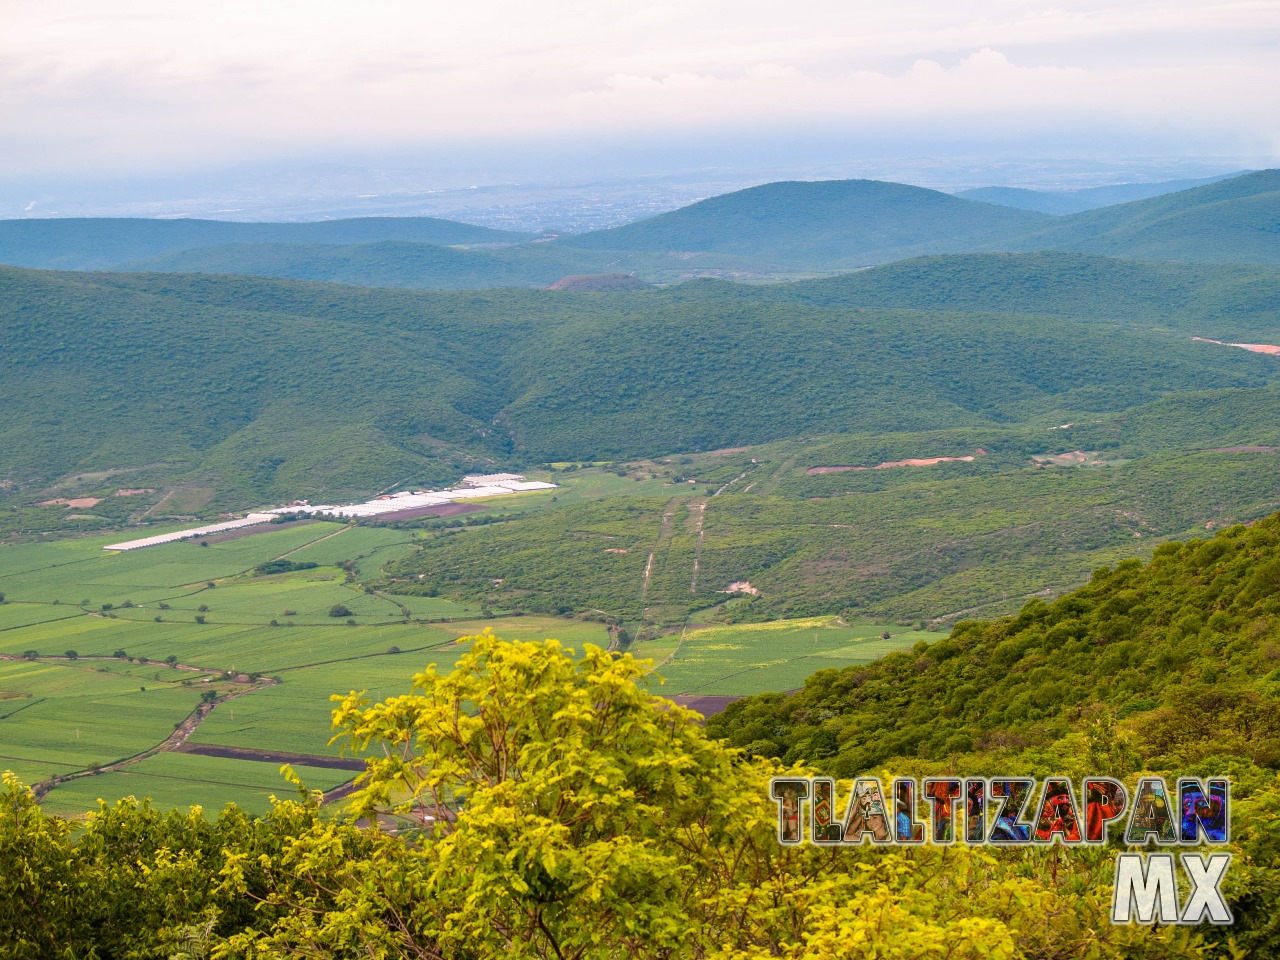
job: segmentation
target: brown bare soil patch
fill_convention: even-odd
[[[64,505],[71,509],[88,509],[97,505],[102,502],[102,498],[84,497],[79,498],[57,498],[45,501],[39,503],[39,506],[46,507],[60,505]]]
[[[620,273],[609,273],[596,275],[568,275],[550,286],[549,290],[575,292],[600,292],[650,289],[653,285],[630,274]]]
[[[668,698],[677,704],[692,710],[700,714],[704,717],[709,717],[723,712],[729,704],[743,698],[739,696],[710,696],[688,695],[678,695]]]
[[[1076,450],[1067,453],[1055,455],[1037,455],[1030,458],[1038,463],[1060,466],[1096,465],[1102,463],[1098,453],[1094,451],[1087,452]]]
[[[484,506],[472,503],[451,503],[439,505],[414,508],[386,513],[379,515],[379,519],[390,520],[405,520],[425,516],[450,517],[485,510]]]
[[[859,466],[847,465],[819,466],[808,468],[805,474],[810,475],[854,471],[876,470],[903,467],[918,467],[929,466],[945,462],[973,462],[977,456],[985,455],[986,451],[979,448],[976,454],[956,457],[938,457],[905,459],[897,461],[883,462],[874,466]]]
[[[352,758],[340,758],[200,744],[194,744],[187,741],[175,748],[174,752],[228,759],[247,760],[280,764],[287,763],[301,766],[358,771],[364,770],[366,766],[364,761]]]
[[[1203,342],[1221,345],[1231,346],[1244,349],[1252,352],[1280,356],[1280,345],[1249,343],[1231,343],[1207,338],[1197,337],[1191,337],[1193,341]]]

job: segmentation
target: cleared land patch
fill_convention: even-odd
[[[664,682],[653,689],[663,696],[732,696],[797,688],[815,670],[875,660],[890,652],[941,637],[937,632],[924,632],[893,625],[862,623],[846,624],[835,617],[818,617],[767,623],[711,627],[687,630],[682,636],[635,644],[632,651],[637,657],[652,657],[658,665],[653,673]]]
[[[917,467],[930,466],[946,462],[973,462],[977,456],[982,456],[986,454],[986,450],[978,449],[974,455],[954,456],[943,456],[923,458],[912,458],[882,462],[874,466],[855,466],[847,465],[825,466],[816,466],[809,468],[804,472],[808,475],[815,475],[831,473],[889,469],[903,467]]]

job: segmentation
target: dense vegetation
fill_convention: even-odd
[[[265,244],[316,244],[345,245],[395,241],[444,245],[510,243],[531,239],[526,235],[427,217],[373,217],[306,223],[251,223],[187,219],[84,218],[0,220],[0,263],[29,267],[82,270],[118,268],[142,259],[195,248],[238,243]]]
[[[614,250],[667,251],[716,251],[752,257],[777,264],[803,265],[812,268],[840,266],[847,268],[924,253],[977,248],[980,244],[1027,232],[1044,217],[1035,213],[966,200],[923,188],[875,180],[772,183],[712,198],[632,224],[561,240],[574,247]]]
[[[1059,218],[1020,239],[1012,239],[997,248],[1075,250],[1112,256],[1227,263],[1280,263],[1280,170],[1265,170],[1180,192]]]
[[[214,506],[378,490],[391,483],[439,483],[483,459],[518,465],[560,459],[610,459],[758,443],[797,435],[991,425],[1082,411],[1119,410],[1177,391],[1262,385],[1280,373],[1273,358],[1201,343],[1154,327],[1154,322],[1100,323],[1098,300],[1063,301],[1064,316],[1037,319],[1029,336],[1025,318],[1007,312],[948,313],[857,307],[859,295],[819,283],[767,289],[706,282],[663,290],[608,294],[507,291],[426,294],[229,277],[0,271],[0,347],[6,356],[3,395],[8,415],[0,430],[0,480],[36,485],[75,472],[142,467],[137,485],[182,477],[217,491]],[[1202,282],[1241,291],[1229,321],[1256,331],[1263,321],[1248,278],[1208,274]],[[1187,295],[1187,283],[1153,269],[1146,274],[1154,311]],[[945,262],[901,285],[923,289],[954,270]],[[1065,276],[1083,269],[1077,257],[1058,264]],[[957,301],[972,311],[976,296],[956,292]],[[1204,305],[1195,300],[1182,316],[1199,317]],[[1116,266],[1117,285],[1133,272]]]
[[[352,744],[373,757],[350,810],[369,826],[319,816],[313,801],[278,803],[268,819],[253,821],[232,810],[210,823],[197,814],[161,816],[132,800],[101,809],[82,829],[44,815],[12,779],[0,795],[0,856],[22,867],[0,891],[0,938],[15,955],[167,957],[511,957],[824,958],[863,944],[885,960],[944,955],[959,960],[998,958],[1200,958],[1222,933],[1107,924],[1108,850],[1077,850],[1063,862],[1051,851],[995,855],[965,847],[908,849],[780,847],[767,777],[780,769],[767,761],[745,761],[706,736],[693,714],[651,696],[638,685],[640,665],[592,647],[575,661],[556,642],[511,644],[483,635],[451,674],[420,673],[413,694],[374,704],[353,693],[337,709],[334,721]],[[1276,850],[1263,827],[1278,805],[1276,786],[1254,782],[1237,793],[1244,885],[1234,895],[1236,940],[1251,948],[1269,946],[1268,875]]]
[[[1032,600],[1015,616],[991,622],[961,621],[946,640],[866,666],[813,674],[802,691],[791,696],[771,695],[740,701],[709,722],[710,732],[758,754],[810,761],[844,776],[905,757],[964,762],[965,755],[994,749],[1029,758],[1069,737],[1085,717],[1118,719],[1127,769],[1185,770],[1208,763],[1249,765],[1274,771],[1280,760],[1280,514],[1247,526],[1232,526],[1210,539],[1160,545],[1148,565],[1133,559],[1096,570],[1088,585],[1048,603]]]
[[[186,249],[120,266],[139,271],[186,272],[256,275],[352,284],[369,287],[399,287],[421,289],[473,289],[499,287],[548,287],[568,275],[594,271],[607,260],[596,254],[548,243],[528,244],[491,249],[463,249],[401,240],[347,245],[240,243],[232,245]]]

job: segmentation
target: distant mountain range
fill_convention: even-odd
[[[1253,171],[1238,171],[1207,178],[1174,180],[1151,183],[1129,183],[1068,190],[1049,191],[999,186],[986,187],[959,191],[955,195],[963,198],[1056,215],[1065,215],[1154,197],[1186,190],[1243,175]]]
[[[622,273],[666,285],[700,276],[747,280],[788,279],[844,272],[925,255],[1005,251],[1060,250],[1127,258],[1233,264],[1280,264],[1280,171],[1270,170],[1224,178],[1148,198],[1060,216],[980,200],[1010,199],[1005,192],[970,191],[967,198],[907,185],[865,180],[772,183],[722,195],[621,227],[572,236],[539,238],[429,218],[371,218],[316,223],[256,224],[190,220],[0,220],[0,262],[29,267],[241,274],[416,289],[473,289],[513,286],[548,287],[568,276]],[[1088,192],[1092,201],[1182,184],[1107,187]]]
[[[561,240],[564,245],[585,249],[644,251],[710,251],[809,268],[856,267],[924,253],[966,250],[1024,234],[1048,218],[1040,214],[966,200],[919,187],[878,181],[853,180],[772,183],[709,199],[635,223]]]
[[[312,244],[345,245],[395,241],[450,245],[509,244],[531,240],[532,236],[428,217],[375,217],[303,223],[251,223],[190,219],[85,218],[0,220],[0,263],[37,268],[81,270],[114,269],[133,262],[186,250],[231,244]]]

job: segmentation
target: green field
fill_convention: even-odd
[[[206,685],[198,682],[208,675],[170,669],[140,670],[138,676],[100,670],[93,661],[0,661],[0,765],[30,783],[130,756],[162,741],[195,708]]]
[[[652,659],[663,683],[653,689],[662,695],[737,695],[793,689],[802,685],[805,678],[818,670],[870,662],[896,650],[908,648],[918,642],[938,640],[940,633],[913,630],[894,625],[857,623],[847,624],[835,617],[816,617],[759,624],[707,627],[636,644],[631,651],[636,657]]]
[[[477,620],[478,607],[439,597],[389,597],[369,592],[337,564],[349,562],[376,575],[382,563],[411,551],[414,535],[404,530],[321,523],[263,531],[205,545],[185,542],[122,553],[105,553],[102,545],[128,538],[100,537],[0,547],[0,657],[0,709],[0,765],[30,783],[116,762],[157,746],[193,711],[204,692],[244,691],[244,681],[223,680],[222,673],[267,675],[278,682],[218,705],[197,728],[190,742],[313,756],[337,756],[341,746],[330,744],[331,695],[364,689],[373,699],[408,692],[414,675],[432,662],[447,670],[466,648],[456,640],[488,629],[523,640],[555,636],[572,645],[609,642],[605,626],[544,616]],[[253,810],[264,810],[268,793],[288,793],[273,764],[164,752],[117,770],[56,785],[46,797],[47,808],[73,814],[92,808],[98,797],[151,796],[162,807],[201,803],[213,809],[233,799]],[[257,576],[256,566],[281,557],[318,567]],[[322,770],[302,771],[312,785],[326,789],[349,778],[349,772]],[[331,616],[335,603],[348,608],[350,616]]]
[[[296,797],[295,788],[285,780],[277,763],[227,759],[178,753],[168,753],[145,759],[120,771],[79,779],[63,785],[48,795],[41,806],[46,812],[73,817],[96,808],[99,798],[110,802],[128,796],[150,798],[157,809],[184,808],[199,804],[211,815],[232,802],[254,813],[266,813],[271,795],[282,799]],[[301,766],[293,766],[294,771],[309,789],[328,790],[351,779],[350,771]]]

